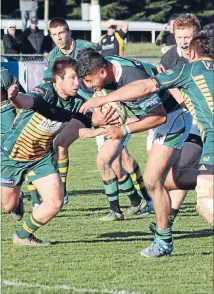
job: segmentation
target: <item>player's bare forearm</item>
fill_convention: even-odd
[[[16,97],[15,99],[10,100],[14,107],[21,109],[27,109],[25,110],[32,108],[33,104],[34,104],[34,100],[33,100],[32,96],[31,96],[27,94],[19,93]]]
[[[146,131],[150,129],[154,128],[166,122],[167,118],[167,116],[163,106],[159,106],[158,108],[151,112],[146,116],[144,118],[132,123],[128,124],[127,125],[130,131],[130,133],[136,133]]]
[[[177,102],[179,104],[184,104],[184,100],[183,96],[181,92],[178,88],[172,88],[174,89],[169,89],[169,91],[173,97]]]
[[[129,101],[134,99],[143,98],[157,91],[156,85],[155,84],[152,79],[147,79],[145,80],[140,80],[130,83],[123,87],[111,93],[104,97],[103,96],[104,103],[115,102],[116,102],[123,101],[121,102]]]
[[[91,129],[85,128],[81,128],[79,131],[79,137],[83,140],[90,138],[97,137],[95,136],[103,135],[105,133],[103,128]]]
[[[8,98],[12,105],[17,108],[22,109],[27,109],[31,108],[34,104],[34,100],[32,96],[17,91],[19,90],[18,86],[14,84],[15,85],[10,86],[8,90]]]

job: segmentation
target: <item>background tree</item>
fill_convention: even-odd
[[[177,16],[182,13],[187,12],[194,13],[199,19],[202,25],[209,23],[214,23],[214,19],[213,0],[147,0],[140,0],[136,1],[130,0],[118,0],[114,1],[104,0],[100,0],[101,10],[101,16],[104,21],[110,18],[144,21],[152,21],[166,23],[171,16]],[[60,16],[69,19],[81,19],[81,2],[92,2],[89,0],[50,0],[50,12],[49,17],[52,18],[56,16]],[[2,0],[2,6],[1,13],[2,17],[13,18],[20,18],[19,5],[19,0]],[[44,17],[44,0],[39,0],[39,19]]]

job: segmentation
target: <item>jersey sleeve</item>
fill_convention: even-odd
[[[187,65],[183,65],[182,68],[174,68],[171,70],[167,70],[166,72],[159,74],[154,78],[157,82],[157,87],[161,89],[179,88],[185,86],[188,82],[190,78],[191,74],[191,64],[185,64]]]
[[[118,30],[117,31],[117,32],[123,40],[127,37],[127,33],[123,33],[125,32],[121,29],[120,29]]]

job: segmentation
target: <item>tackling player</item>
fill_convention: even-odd
[[[81,97],[77,95],[79,80],[76,71],[77,68],[76,61],[70,58],[62,57],[55,62],[53,69],[53,82],[46,82],[35,88],[28,94],[18,93],[18,86],[12,85],[8,91],[8,98],[14,106],[23,110],[19,112],[13,125],[2,138],[1,155],[2,160],[1,165],[2,206],[8,213],[16,207],[20,193],[20,188],[24,180],[24,176],[28,173],[28,178],[36,187],[40,194],[43,201],[39,206],[34,209],[32,213],[14,235],[13,242],[15,245],[46,246],[52,243],[41,241],[32,234],[52,219],[60,210],[63,204],[63,199],[62,182],[57,170],[53,148],[53,141],[63,126],[63,123],[68,121],[71,128],[74,126],[74,141],[78,133],[78,129],[85,126],[90,125],[90,119],[85,116],[75,115],[83,101]]]

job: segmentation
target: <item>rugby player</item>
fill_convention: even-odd
[[[179,212],[179,209],[183,202],[187,194],[187,190],[179,190],[179,184],[183,182],[183,178],[179,175],[182,173],[178,172],[186,168],[193,168],[197,171],[202,151],[203,144],[200,135],[199,131],[195,122],[193,121],[189,136],[185,142],[180,155],[178,171],[176,175],[173,173],[173,169],[171,169],[167,177],[165,185],[168,186],[171,178],[176,176],[177,189],[169,192],[171,200],[170,222],[172,226],[175,219]],[[189,44],[193,37],[197,35],[200,30],[200,25],[199,21],[196,16],[190,13],[182,14],[174,20],[173,29],[177,46],[170,49],[167,53],[162,56],[160,63],[158,67],[159,72],[161,72],[169,70],[175,66],[180,67],[184,64],[188,63],[189,55]],[[147,139],[147,150],[150,151],[154,137],[155,130],[150,130]],[[188,179],[186,188],[191,188],[192,186],[197,184],[197,172],[196,172],[192,180]],[[156,225],[155,222],[150,224],[150,228],[154,233]],[[172,89],[171,92],[176,91],[180,91],[177,89]],[[191,185],[188,187],[188,181]],[[191,183],[194,182],[195,184]]]
[[[49,242],[45,242],[36,238],[33,233],[52,219],[60,210],[63,204],[63,197],[62,182],[57,170],[54,151],[53,150],[53,141],[63,126],[63,122],[67,122],[73,130],[75,141],[76,135],[80,127],[90,126],[90,119],[85,116],[80,116],[76,113],[84,100],[77,93],[79,85],[79,80],[76,71],[77,68],[76,61],[71,58],[65,57],[60,57],[55,63],[52,70],[53,80],[42,84],[33,89],[30,93],[26,94],[19,92],[17,85],[12,85],[8,90],[8,98],[14,106],[21,109],[12,126],[2,138],[1,155],[2,162],[1,163],[2,206],[8,212],[12,211],[17,205],[20,193],[20,188],[24,180],[25,174],[28,174],[28,180],[34,184],[40,194],[43,201],[39,206],[34,209],[32,213],[14,235],[13,242],[16,245],[44,246],[52,244]]]
[[[61,56],[67,55],[76,59],[87,49],[96,49],[96,46],[89,42],[78,40],[74,41],[71,37],[71,33],[67,23],[64,19],[57,17],[50,22],[49,27],[52,39],[57,46],[49,53],[48,62],[48,67],[44,74],[44,80],[51,79],[51,69],[55,60]],[[135,168],[133,176],[135,179],[134,183],[131,183],[130,178],[125,170],[121,165],[121,161],[125,165],[131,165],[134,159],[129,154],[126,148],[124,148],[121,155],[112,164],[118,178],[123,182],[126,175],[128,186],[125,184],[122,185],[121,190],[129,195],[132,205],[135,205],[137,210],[141,209],[142,198],[151,202],[151,200],[144,186],[140,169],[136,161],[134,161],[135,165]],[[66,189],[66,181],[69,163],[68,153],[68,149],[72,142],[70,139],[74,137],[70,136],[71,129],[68,125],[62,130],[54,141],[54,148],[58,157],[58,167],[63,184],[64,194],[64,204],[68,203],[68,195]],[[86,99],[92,98],[94,90],[86,87],[80,79],[80,85],[79,94]],[[123,215],[119,215],[119,217],[115,214],[111,214],[103,220],[105,221],[118,220],[123,219]],[[103,138],[99,136],[97,139],[98,150],[103,145]],[[106,119],[105,123],[107,123],[109,115],[107,115],[112,113],[110,109],[110,113],[106,113],[101,119]],[[129,190],[134,185],[141,197],[137,196],[135,189]],[[124,145],[128,142],[127,141],[124,141]],[[120,159],[122,155],[123,160]],[[116,203],[118,200],[114,199]]]
[[[162,89],[181,88],[183,100],[179,96],[178,103],[184,103],[191,113],[197,124],[202,136],[203,143],[203,149],[198,172],[197,185],[196,189],[197,195],[197,211],[209,224],[213,225],[214,214],[213,209],[214,199],[213,187],[214,173],[213,160],[214,162],[213,145],[214,131],[213,127],[214,97],[213,77],[214,63],[214,58],[213,37],[209,37],[202,33],[198,36],[193,38],[189,46],[189,59],[191,63],[183,65],[181,69],[174,69],[167,73],[162,73],[151,79],[135,81],[114,92],[111,93],[105,97],[97,97],[87,102],[79,111],[85,112],[88,107],[99,107],[106,103],[117,101],[128,101],[134,99],[141,99],[152,93],[158,92]],[[146,175],[145,180],[146,185],[150,192],[153,200],[157,221],[155,239],[149,247],[142,250],[139,254],[150,257],[158,257],[170,254],[173,249],[173,245],[171,231],[168,220],[170,212],[169,198],[167,193],[164,199],[162,194],[153,193],[155,190],[154,179]],[[150,155],[147,166],[152,168],[157,165],[157,161],[153,161],[154,157]],[[129,124],[130,133],[134,131],[134,124]],[[118,130],[122,135],[123,129],[118,127]],[[159,156],[163,155],[159,151]]]
[[[8,99],[7,90],[8,90],[10,86],[15,84],[19,87],[19,91],[25,93],[25,91],[18,81],[16,77],[15,76],[11,74],[9,70],[3,66],[1,66],[0,76],[1,98],[1,136],[2,136],[7,133],[9,128],[11,127],[13,123],[17,113],[15,108],[10,102]],[[17,220],[21,220],[24,214],[23,201],[22,197],[20,196],[16,207],[11,213]],[[40,201],[39,196],[35,187],[32,183],[27,183],[27,186],[30,192],[33,207],[40,204]]]
[[[76,39],[78,40],[74,40],[71,36],[71,32],[67,23],[63,18],[59,17],[55,17],[50,21],[49,25],[49,29],[51,37],[56,46],[56,47],[51,50],[48,55],[47,62],[47,67],[44,73],[44,81],[51,80],[52,78],[52,68],[54,64],[55,60],[62,56],[68,56],[72,58],[77,59],[77,55],[81,53],[85,48],[89,48],[96,49],[95,45],[87,41]],[[60,136],[55,140],[54,144],[58,157],[57,161],[58,165],[58,169],[63,183],[64,204],[68,204],[68,194],[66,188],[66,182],[69,164],[68,147],[70,146],[69,137],[65,128],[64,132],[60,134]]]
[[[163,91],[160,94],[162,101],[157,94],[148,96],[146,100],[135,100],[125,103],[128,108],[134,113],[138,120],[132,124],[135,128],[134,131],[139,132],[144,131],[162,124],[159,128],[157,132],[160,136],[156,138],[156,143],[153,152],[156,154],[155,158],[156,162],[148,173],[151,174],[152,180],[156,185],[155,194],[167,193],[163,183],[166,176],[166,169],[169,170],[176,158],[182,145],[188,134],[189,130],[188,121],[192,119],[185,113],[175,100],[171,98],[168,92]],[[142,78],[148,78],[156,74],[155,68],[151,65],[136,60],[118,57],[108,57],[104,59],[101,54],[94,52],[89,52],[82,55],[78,61],[79,67],[79,74],[87,85],[93,87],[97,90],[105,88],[117,89],[133,81],[136,81]],[[106,158],[105,153],[99,153],[97,160],[98,168],[104,181],[108,180],[110,186],[114,178],[109,163],[117,151],[121,148],[119,140],[111,141],[107,140],[106,145],[108,151],[112,145],[112,153],[110,158]],[[108,139],[114,139],[122,137],[131,132],[126,125],[121,128],[108,126],[106,130],[112,130],[111,137],[107,131]],[[84,105],[90,107],[92,101],[96,101],[96,98],[92,98]],[[121,132],[119,137],[116,136],[119,129]],[[156,156],[161,153],[163,156]],[[166,112],[167,114],[167,123],[166,120]],[[150,192],[155,192],[150,189]],[[128,172],[131,173],[130,169]]]

